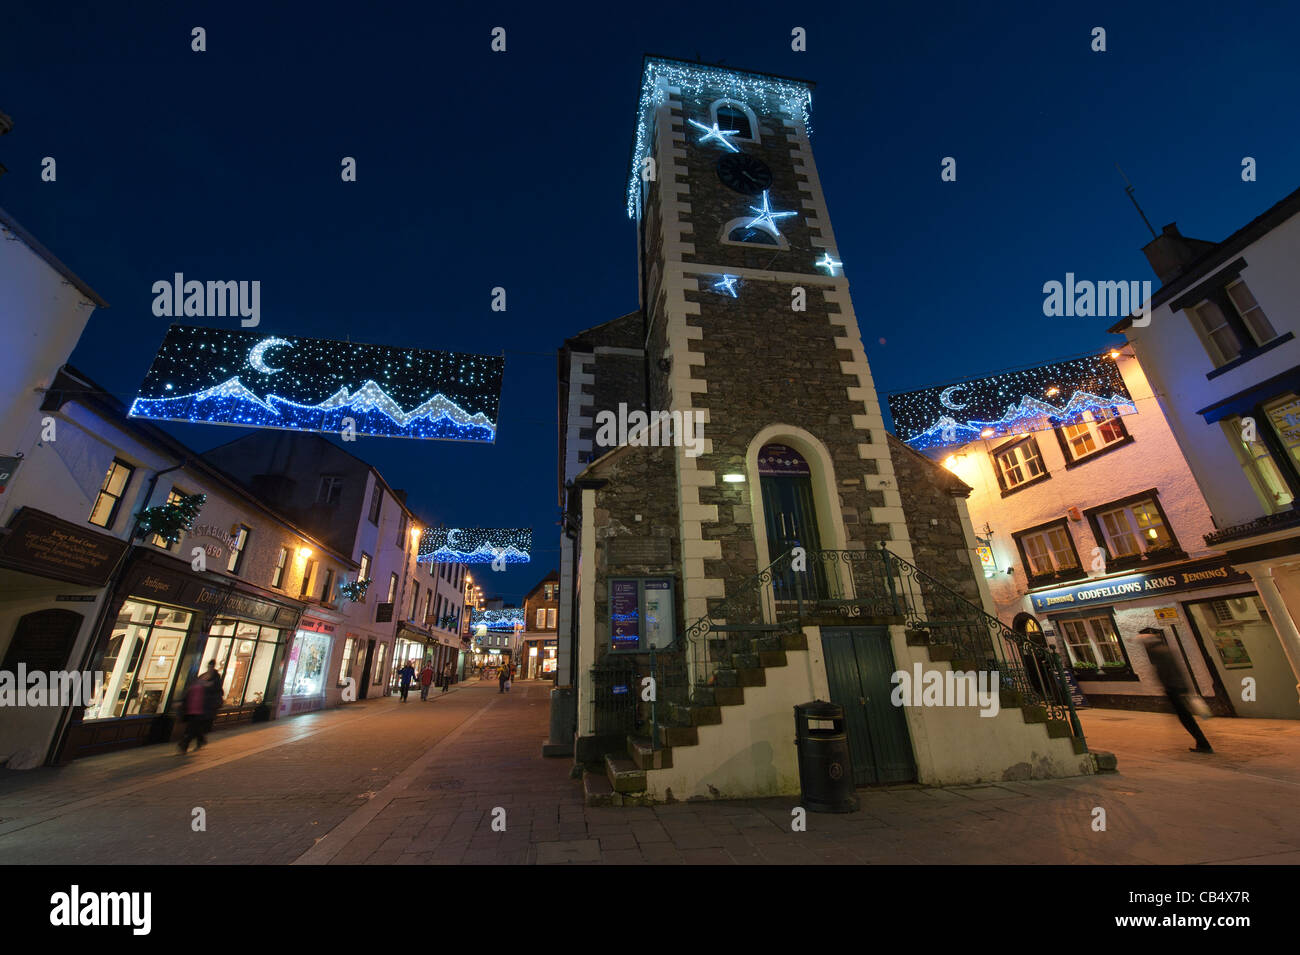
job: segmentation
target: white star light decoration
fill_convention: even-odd
[[[738,278],[737,276],[724,274],[718,282],[713,285],[714,290],[723,290],[734,298],[738,297],[735,287]]]
[[[764,190],[762,194],[762,207],[749,207],[752,212],[757,213],[756,218],[749,222],[747,227],[751,228],[756,226],[765,230],[774,236],[779,237],[780,233],[776,226],[775,219],[797,215],[795,211],[784,211],[778,212],[771,209],[768,190]]]
[[[736,135],[738,131],[734,130],[721,131],[716,121],[711,128],[694,120],[687,121],[706,134],[698,140],[699,144],[707,143],[710,139],[715,139],[731,152],[739,152],[739,149],[724,137]]]
[[[821,268],[826,268],[830,276],[834,277],[836,274],[836,268],[841,267],[843,262],[833,259],[827,250],[822,258],[815,263],[816,267]]]

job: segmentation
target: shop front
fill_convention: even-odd
[[[169,741],[177,731],[176,707],[188,681],[214,659],[223,684],[223,704],[216,717],[219,724],[254,719],[278,685],[274,675],[286,637],[301,608],[265,598],[259,593],[241,592],[236,581],[190,572],[185,563],[150,552],[137,552],[113,599],[112,608],[92,655],[90,669],[105,675],[93,699],[73,711],[59,751],[61,761],[142,744]]]
[[[286,659],[279,713],[283,715],[302,713],[324,708],[336,625],[312,616],[303,616],[293,636]]]
[[[525,674],[524,679],[553,679],[556,667],[558,641],[554,638],[526,638],[522,649],[523,661],[522,668]]]
[[[417,678],[426,661],[432,664],[435,658],[436,642],[430,635],[402,624],[398,629],[389,675],[389,692],[399,692],[401,670],[409,663],[415,668]]]
[[[21,666],[28,673],[55,673],[80,670],[107,598],[107,585],[129,548],[125,541],[81,527],[34,508],[22,507],[15,511],[0,541],[0,671],[17,675]],[[8,707],[0,724],[0,761],[12,768],[31,768],[46,762],[67,713],[60,705]]]
[[[1071,586],[1029,592],[1026,598],[1028,613],[1017,618],[1017,629],[1040,627],[1044,638],[1055,646],[1089,705],[1110,708],[1165,711],[1170,707],[1139,635],[1144,631],[1159,630],[1177,660],[1190,689],[1205,699],[1215,715],[1262,715],[1243,694],[1242,674],[1251,675],[1260,660],[1272,661],[1269,649],[1280,650],[1264,609],[1248,575],[1237,572],[1226,558],[1209,558],[1171,565],[1146,572],[1096,578]]]

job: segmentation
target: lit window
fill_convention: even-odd
[[[104,528],[111,528],[116,519],[120,504],[134,470],[131,466],[120,460],[114,459],[106,474],[88,520],[91,523]]]
[[[1015,488],[1047,473],[1037,444],[1032,438],[1020,443],[1013,447],[996,455],[996,465],[1005,490]]]
[[[1071,660],[1072,666],[1077,669],[1094,670],[1104,667],[1122,667],[1126,662],[1109,614],[1079,619],[1064,620],[1059,622]]]
[[[1055,526],[1041,531],[1019,534],[1016,538],[1020,544],[1025,556],[1030,577],[1046,576],[1079,569],[1079,564],[1071,537],[1064,526]]]
[[[240,524],[234,536],[234,545],[231,549],[227,567],[228,571],[233,574],[238,573],[246,548],[250,530],[247,526]]]
[[[390,575],[390,581],[386,603],[394,604],[398,585],[398,576],[395,572]]]
[[[289,555],[289,549],[283,546],[280,551],[273,577],[272,586],[278,588],[282,586],[286,567]]]
[[[556,629],[556,624],[557,612],[556,608],[547,608],[547,629]]]
[[[1144,498],[1127,505],[1097,512],[1096,526],[1100,528],[1103,540],[1112,559],[1139,556],[1147,553],[1173,547],[1174,540],[1153,498]]]
[[[536,621],[535,625],[538,630],[544,629],[545,625],[546,613],[545,608],[537,608],[536,615]]]
[[[305,567],[300,589],[299,597],[306,597],[311,591],[311,583],[317,564],[317,560],[308,560]]]
[[[1246,429],[1239,415],[1225,420],[1220,423],[1259,499],[1269,514],[1290,509],[1295,498],[1278,464],[1264,441],[1259,438],[1258,430],[1261,425],[1257,422],[1251,430]]]
[[[341,687],[346,685],[346,681],[350,678],[353,665],[353,660],[356,642],[354,638],[347,638],[345,643],[343,657],[338,678],[338,685]]]
[[[1086,411],[1076,423],[1061,428],[1067,454],[1072,461],[1077,461],[1126,438],[1127,433],[1115,408],[1107,410]]]
[[[322,588],[321,599],[323,603],[333,603],[334,575],[334,570],[328,567],[325,572],[324,581]]]

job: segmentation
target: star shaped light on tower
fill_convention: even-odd
[[[834,277],[836,274],[836,268],[841,267],[843,262],[833,259],[827,250],[822,258],[815,263],[816,267],[827,269],[830,276]]]
[[[796,215],[795,211],[786,211],[776,212],[771,209],[768,190],[764,190],[762,194],[762,207],[749,207],[751,211],[757,213],[756,218],[749,222],[747,227],[760,227],[775,236],[781,235],[776,226],[775,219]]]
[[[721,280],[714,284],[713,289],[722,290],[729,294],[734,298],[738,297],[735,287],[738,277],[733,275],[725,274],[721,276]]]
[[[715,139],[731,152],[739,152],[738,148],[725,137],[737,134],[738,130],[721,130],[716,122],[710,127],[693,120],[687,121],[705,133],[698,141],[701,145],[711,139]]]

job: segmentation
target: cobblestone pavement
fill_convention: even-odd
[[[387,698],[221,733],[199,754],[181,758],[173,747],[155,746],[82,760],[65,767],[19,772],[0,770],[0,860],[9,863],[299,863],[304,864],[645,863],[1300,863],[1300,724],[1287,721],[1208,719],[1204,727],[1219,753],[1205,757],[1187,752],[1189,739],[1170,715],[1089,710],[1082,713],[1091,746],[1117,753],[1121,772],[1081,778],[941,788],[907,787],[861,791],[863,811],[846,815],[809,814],[807,832],[791,832],[792,798],[625,808],[586,809],[569,761],[539,756],[548,725],[549,684],[522,682],[504,695],[492,684],[465,683],[423,704]],[[206,810],[206,832],[190,828],[194,808]],[[1096,807],[1106,810],[1106,831],[1093,831]]]

